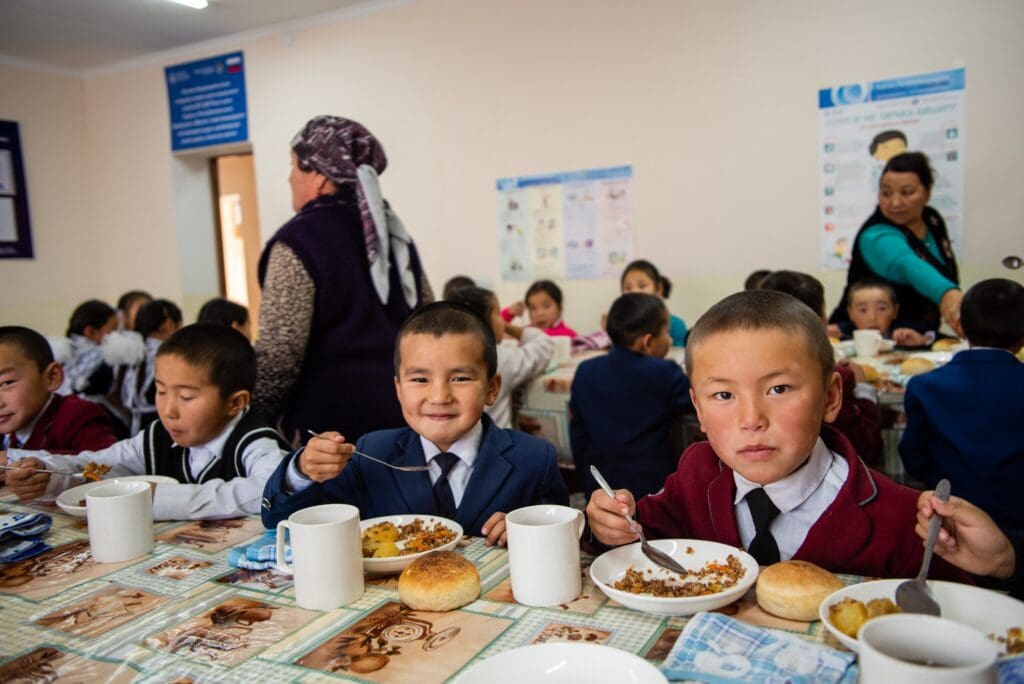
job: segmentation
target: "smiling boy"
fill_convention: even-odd
[[[504,513],[522,506],[547,503],[568,504],[568,493],[559,471],[553,445],[527,435],[497,427],[483,410],[495,400],[502,380],[496,373],[497,359],[494,335],[488,324],[463,306],[448,302],[438,302],[419,308],[402,326],[396,341],[395,388],[408,428],[376,431],[363,436],[354,447],[335,431],[314,439],[283,462],[266,486],[262,522],[269,529],[298,509],[325,503],[349,503],[359,507],[361,519],[398,514],[440,515],[456,520],[468,534],[486,536],[488,544],[505,543]],[[354,449],[397,466],[428,466],[428,471],[398,471],[354,454]]]
[[[682,455],[677,471],[669,476],[662,491],[635,502],[630,491],[618,490],[615,501],[599,490],[593,493],[586,513],[595,536],[604,544],[617,545],[636,540],[621,514],[635,511],[649,538],[687,538],[708,539],[748,549],[762,565],[792,558],[812,562],[836,572],[889,577],[913,576],[920,567],[922,547],[914,532],[917,493],[867,469],[844,436],[824,424],[837,416],[843,391],[821,319],[798,299],[777,291],[753,290],[732,295],[712,307],[692,329],[686,351],[686,362],[695,410],[709,441],[694,444]],[[966,577],[947,565],[933,566],[932,576]]]

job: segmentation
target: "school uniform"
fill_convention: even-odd
[[[839,412],[831,425],[842,433],[852,444],[856,453],[870,466],[877,467],[883,462],[883,442],[881,432],[881,418],[877,400],[877,391],[868,383],[857,383],[853,371],[847,366],[839,365],[836,369],[840,374],[843,389],[842,402]]]
[[[1024,510],[1020,503],[1019,485],[1024,481],[1024,365],[1005,349],[976,348],[958,352],[947,365],[910,379],[904,401],[907,423],[899,448],[906,471],[932,489],[942,477],[950,480],[953,494],[966,499],[986,511],[1003,528],[1024,530]]]
[[[527,327],[522,330],[522,338],[516,343],[505,341],[497,346],[497,374],[501,376],[501,386],[494,404],[485,408],[485,412],[492,418],[499,428],[512,428],[512,395],[522,385],[529,380],[543,373],[554,351],[554,341],[538,328]]]
[[[258,511],[264,485],[284,455],[287,445],[273,427],[255,411],[247,410],[229,422],[215,438],[204,444],[186,448],[177,445],[159,420],[134,437],[118,442],[103,450],[82,452],[76,455],[54,457],[43,451],[24,451],[21,455],[37,457],[54,470],[82,470],[89,462],[112,467],[106,477],[149,474],[170,476],[179,481],[177,485],[158,485],[154,497],[153,513],[156,520],[176,520],[235,517],[254,514]],[[64,489],[82,482],[66,476],[53,475],[50,480],[45,496],[54,497]]]
[[[333,503],[346,503],[359,507],[361,519],[400,514],[442,515],[432,487],[441,475],[437,447],[409,428],[371,432],[357,440],[357,450],[396,465],[430,466],[430,471],[409,472],[397,471],[354,454],[339,476],[322,483],[311,482],[298,473],[295,463],[302,449],[294,452],[279,466],[268,482],[264,494],[262,517],[265,527],[271,528],[294,512],[310,506]],[[568,504],[568,492],[559,470],[554,447],[549,443],[522,433],[498,428],[485,413],[479,423],[449,449],[460,458],[448,477],[456,508],[455,519],[468,535],[482,536],[481,526],[497,511],[506,512],[532,504]]]
[[[155,403],[155,365],[156,355],[162,340],[149,336],[145,341],[146,353],[145,359],[139,363],[126,369],[121,386],[121,400],[124,407],[130,414],[129,434],[134,435],[158,419]]]
[[[878,577],[914,577],[920,568],[924,546],[914,531],[918,492],[895,483],[863,464],[844,435],[823,425],[819,443],[805,465],[786,478],[763,488],[780,512],[769,528],[777,538],[780,557],[812,562],[831,571]],[[639,499],[637,513],[649,538],[690,538],[710,540],[747,549],[754,534],[747,494],[760,486],[745,481],[717,457],[709,442],[699,442],[685,450],[677,470],[666,481],[662,492]],[[930,577],[970,581],[970,576],[935,557]]]
[[[76,453],[83,450],[96,450],[108,447],[117,441],[111,419],[101,406],[74,396],[51,394],[49,399],[35,419],[16,432],[6,436],[5,447],[13,452],[7,455],[9,463],[18,460],[18,449],[37,450],[41,449],[53,452],[69,452]]]

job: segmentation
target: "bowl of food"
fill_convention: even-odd
[[[56,502],[59,508],[69,515],[82,518],[86,518],[86,494],[95,487],[114,482],[137,481],[144,481],[159,484],[176,484],[177,480],[169,476],[155,475],[139,475],[135,476],[126,476],[90,481],[64,491],[57,497]]]
[[[590,575],[597,586],[610,598],[625,606],[639,611],[665,615],[689,615],[718,608],[729,604],[743,596],[756,580],[759,569],[757,561],[744,551],[728,545],[703,540],[664,539],[651,541],[651,545],[666,553],[690,571],[688,575],[681,576],[653,563],[641,551],[639,542],[613,549],[599,556],[590,566]]]
[[[968,626],[989,636],[1006,655],[1015,652],[1024,653],[1024,641],[1018,641],[1015,637],[1024,625],[1024,603],[1001,593],[960,583],[930,580],[928,584],[940,606],[942,617]],[[897,579],[865,582],[848,586],[833,593],[821,603],[819,617],[828,630],[845,646],[855,652],[859,652],[858,631],[865,622],[881,615],[900,612],[895,603],[896,587],[905,580]]]
[[[371,574],[394,574],[400,572],[416,559],[431,551],[452,550],[463,536],[463,530],[459,524],[447,518],[425,515],[394,515],[368,519],[360,523],[364,572]]]

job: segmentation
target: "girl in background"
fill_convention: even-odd
[[[672,286],[671,281],[660,273],[656,266],[646,260],[636,260],[627,265],[621,276],[620,285],[622,293],[641,292],[655,295],[666,301],[670,295]],[[670,314],[669,334],[672,341],[672,345],[680,347],[685,346],[687,331],[686,323],[680,318]]]
[[[119,329],[132,331],[135,330],[135,319],[140,308],[145,304],[153,300],[153,297],[148,292],[140,290],[131,290],[121,295],[117,303],[117,312],[119,320]]]
[[[565,336],[571,338],[577,337],[577,332],[565,324],[562,320],[562,293],[559,287],[553,282],[549,280],[541,280],[533,283],[526,292],[525,303],[532,325],[543,330],[548,336]]]
[[[127,368],[121,388],[121,398],[124,409],[130,413],[129,435],[134,435],[144,429],[158,417],[155,404],[155,362],[157,351],[162,342],[182,326],[182,313],[174,303],[164,299],[157,299],[144,304],[139,310],[135,318],[135,331],[145,339],[146,355],[142,361]]]
[[[105,361],[101,345],[106,336],[117,328],[118,324],[117,312],[106,303],[98,300],[89,300],[79,305],[73,312],[66,332],[71,344],[71,358],[65,365],[65,382],[61,390],[61,394],[75,394],[94,401],[109,394],[114,378],[114,369]]]
[[[229,300],[217,297],[207,301],[201,308],[197,317],[197,323],[209,323],[218,324],[233,328],[241,333],[248,339],[252,340],[252,330],[251,321],[248,310],[245,306]]]

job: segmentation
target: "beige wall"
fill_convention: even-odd
[[[287,141],[310,115],[335,112],[361,120],[382,139],[391,160],[382,188],[415,237],[436,287],[454,273],[470,274],[496,287],[504,301],[520,296],[526,284],[498,282],[495,178],[632,163],[636,189],[637,255],[652,258],[676,283],[670,307],[691,323],[709,304],[739,287],[747,272],[763,266],[815,272],[826,281],[830,302],[837,298],[843,275],[817,267],[818,165],[817,90],[823,86],[965,66],[967,74],[965,282],[1010,273],[997,264],[1004,254],[1024,252],[1018,217],[1024,214],[1023,130],[1017,114],[1024,109],[1024,91],[1017,87],[1024,50],[1014,33],[1024,20],[1024,4],[1010,0],[970,4],[958,0],[844,3],[804,0],[781,3],[649,1],[626,3],[535,0],[517,3],[422,0],[371,14],[274,36],[172,56],[153,64],[82,79],[57,79],[69,110],[58,123],[36,79],[53,79],[0,68],[0,116],[23,121],[33,213],[37,243],[52,231],[51,250],[32,263],[2,263],[27,277],[0,306],[0,319],[21,318],[44,325],[21,301],[39,297],[31,283],[78,261],[56,247],[74,243],[78,225],[81,254],[104,265],[70,284],[55,283],[51,300],[73,306],[91,283],[96,294],[109,297],[133,286],[171,297],[204,290],[185,262],[200,261],[206,247],[182,236],[196,221],[184,218],[169,149],[163,65],[243,48],[261,224],[265,238],[290,216]],[[591,330],[618,290],[615,281],[567,282],[567,322]],[[86,176],[66,208],[63,195],[42,191],[77,164]],[[10,107],[11,86],[27,103]],[[58,144],[61,127],[70,144]],[[58,156],[49,166],[37,157]]]

